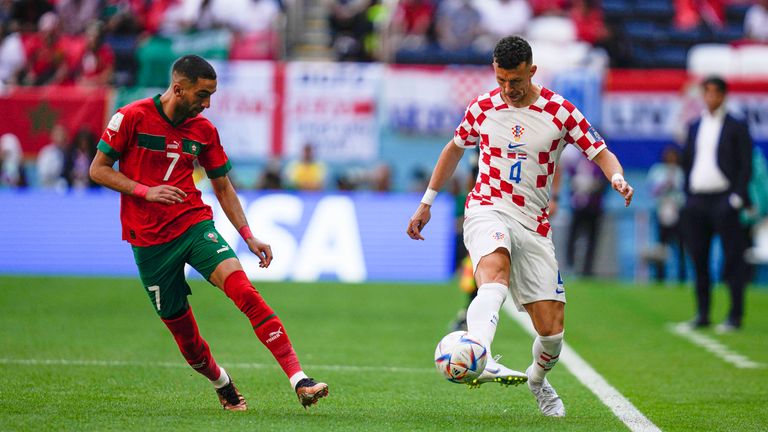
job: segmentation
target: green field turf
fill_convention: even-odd
[[[549,376],[567,406],[568,416],[562,419],[542,418],[528,389],[487,384],[475,391],[443,380],[434,370],[432,359],[435,346],[464,297],[453,285],[367,284],[363,285],[272,283],[258,283],[258,288],[281,317],[309,376],[328,382],[331,396],[306,412],[300,407],[281,370],[254,336],[246,319],[222,293],[203,282],[194,282],[191,301],[202,331],[219,363],[227,368],[249,402],[249,411],[242,413],[223,412],[209,383],[187,367],[166,329],[156,316],[137,280],[23,277],[0,277],[0,430],[202,430],[253,430],[404,431],[427,430],[604,431],[627,430],[614,414],[560,364]],[[768,368],[738,369],[668,330],[669,323],[691,318],[693,298],[688,288],[642,287],[605,281],[567,281],[566,342],[657,426],[666,431],[744,431],[768,429]],[[764,365],[768,363],[768,289],[750,289],[744,331],[728,335],[707,334],[734,351]],[[507,366],[522,370],[530,363],[531,339],[519,325],[503,314],[493,349]],[[723,288],[716,291],[714,320],[722,318],[728,302]]]

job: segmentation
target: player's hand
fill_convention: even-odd
[[[412,239],[417,240],[424,240],[424,237],[420,233],[429,221],[431,217],[431,206],[423,203],[421,203],[414,214],[409,221],[407,231],[408,236]]]
[[[625,207],[628,207],[631,203],[634,192],[634,189],[623,179],[618,179],[612,183],[613,189],[620,193],[624,197],[625,201]]]
[[[260,262],[259,266],[262,268],[267,268],[270,264],[273,258],[272,250],[270,245],[266,243],[260,241],[254,237],[250,237],[246,242],[251,252],[255,254],[259,258]]]
[[[168,185],[157,185],[149,188],[146,195],[145,200],[152,202],[158,202],[163,204],[170,205],[183,202],[184,198],[188,195],[184,191],[176,187]]]

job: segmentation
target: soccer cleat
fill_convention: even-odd
[[[565,416],[565,409],[562,401],[554,389],[545,378],[541,383],[535,383],[529,380],[528,383],[528,387],[537,400],[539,408],[543,415],[554,417],[561,417]]]
[[[483,371],[479,377],[468,382],[467,383],[471,389],[477,388],[484,383],[495,382],[505,386],[516,386],[520,384],[525,383],[528,379],[526,374],[508,368],[495,361],[489,359]]]
[[[327,396],[329,392],[327,383],[317,383],[311,378],[302,378],[296,385],[295,390],[298,398],[303,407],[307,407],[314,404],[320,399]]]
[[[239,411],[243,411],[247,410],[247,404],[244,398],[237,389],[230,378],[230,383],[223,387],[216,390],[220,401],[224,410]]]

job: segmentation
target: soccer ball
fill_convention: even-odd
[[[451,382],[460,383],[466,383],[471,381],[478,377],[483,371],[486,365],[488,355],[487,350],[480,340],[464,331],[455,331],[445,336],[438,344],[435,351],[435,365],[439,373]]]

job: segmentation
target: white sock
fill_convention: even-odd
[[[484,283],[478,289],[477,296],[472,301],[467,311],[466,320],[469,334],[478,338],[484,343],[488,352],[488,357],[491,358],[490,352],[492,343],[494,338],[499,317],[498,313],[507,296],[508,287],[499,283]]]
[[[220,375],[218,379],[210,382],[214,385],[215,389],[219,389],[229,384],[230,382],[230,378],[224,368],[219,366],[220,371]]]
[[[292,389],[296,390],[295,389],[297,383],[301,380],[309,377],[302,371],[300,371],[291,376],[289,379]]]
[[[531,365],[528,369],[529,381],[536,383],[542,382],[549,371],[558,362],[563,343],[563,339],[564,331],[558,334],[547,336],[542,336],[538,335],[534,340],[532,349],[533,361]]]

